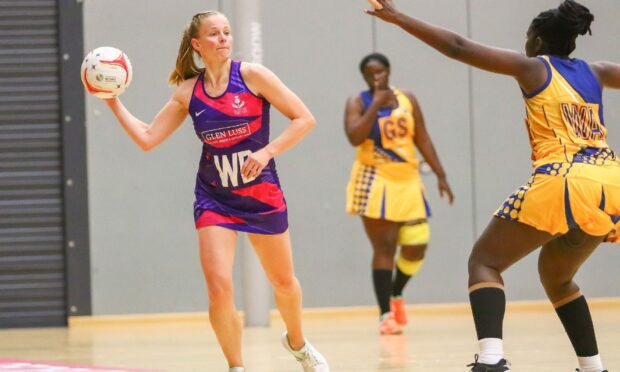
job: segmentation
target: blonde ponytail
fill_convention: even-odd
[[[180,44],[175,67],[168,77],[169,84],[174,85],[178,85],[183,81],[199,75],[202,69],[197,66],[194,57],[194,53],[198,54],[193,48],[191,41],[193,38],[197,38],[200,24],[202,20],[213,15],[223,15],[220,12],[212,10],[195,14],[190,22],[186,27]]]

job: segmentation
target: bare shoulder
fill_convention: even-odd
[[[260,79],[264,79],[274,75],[273,72],[263,65],[258,63],[246,62],[242,62],[240,68],[241,73],[245,81],[249,81],[248,80],[252,81]]]
[[[172,96],[172,100],[177,101],[186,107],[189,107],[189,103],[191,99],[194,87],[196,83],[198,77],[194,77],[183,81],[177,86]]]
[[[616,89],[620,89],[620,64],[608,61],[599,61],[588,64],[591,69],[603,87],[611,88]]]
[[[400,91],[412,102],[410,103],[416,107],[418,106],[418,102],[416,97],[412,91],[411,90],[407,90],[403,89]]]
[[[361,113],[363,110],[363,105],[362,100],[359,94],[355,94],[348,97],[346,103],[346,110],[354,110],[351,112],[356,112]]]
[[[588,63],[591,70],[598,76],[603,75],[603,74],[611,69],[618,68],[618,65],[610,62],[608,61],[597,61],[593,62]]]
[[[359,94],[352,94],[354,95],[350,95],[347,99],[347,104],[359,104],[362,102],[361,98]]]
[[[259,74],[269,70],[268,68],[259,63],[250,62],[242,61],[241,64],[241,73],[245,75],[246,74]]]
[[[401,92],[411,99],[415,99],[415,96],[411,90],[404,89],[400,89]]]
[[[266,67],[261,64],[248,62],[242,62],[240,69],[241,74],[246,85],[253,93],[261,97],[265,91],[281,84],[276,75]]]

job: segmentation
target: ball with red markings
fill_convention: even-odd
[[[95,96],[99,98],[107,99],[116,97],[123,93],[130,84],[133,75],[131,63],[127,55],[120,50],[112,47],[99,47],[88,53],[84,59],[81,68],[81,79],[87,91]]]

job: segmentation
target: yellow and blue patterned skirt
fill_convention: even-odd
[[[405,222],[430,218],[430,209],[424,197],[424,188],[417,169],[409,163],[401,163],[383,164],[379,166],[372,166],[364,164],[356,160],[353,166],[347,189],[347,202],[346,209],[349,214],[359,215],[375,219],[382,219],[397,222]]]
[[[528,183],[515,191],[493,215],[507,220],[521,222],[554,235],[566,233],[570,229],[580,229],[592,236],[607,236],[607,241],[620,241],[620,164],[610,150],[602,158],[600,153],[590,156],[577,154],[571,163],[559,162],[542,165],[536,168]]]

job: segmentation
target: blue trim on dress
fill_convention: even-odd
[[[539,56],[538,59],[542,61],[546,68],[547,72],[547,79],[545,83],[540,87],[534,91],[532,93],[528,94],[522,89],[521,90],[523,94],[524,97],[530,99],[536,96],[546,89],[549,85],[551,81],[552,77],[552,71],[549,64],[547,60],[542,57]]]
[[[432,214],[430,206],[423,192],[422,195],[422,196],[425,207],[425,210],[427,218],[430,217],[432,217]]]
[[[380,130],[378,122],[378,116],[374,120],[373,127],[372,127],[368,137],[370,139],[374,142],[376,146],[383,147],[382,143]],[[371,91],[367,90],[360,93],[360,96],[362,100],[363,106],[364,113],[372,103],[372,99],[373,99]]]
[[[579,226],[574,219],[570,203],[569,191],[568,186],[568,182],[569,181],[565,180],[565,193],[564,198],[565,210],[565,214],[567,221],[567,223],[570,229],[577,229],[581,228]]]
[[[600,210],[604,211],[606,200],[604,189],[605,188],[601,187],[601,193],[602,191],[601,197],[601,201],[599,207]]]
[[[381,219],[385,219],[386,200],[386,189],[384,185],[382,198],[381,213]]]

